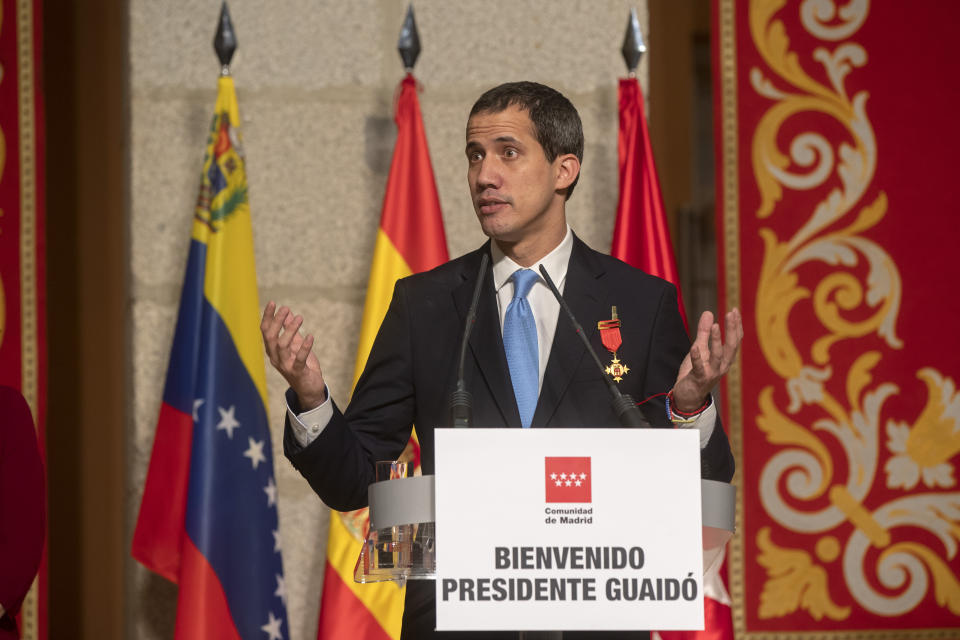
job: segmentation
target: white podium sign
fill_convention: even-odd
[[[703,630],[702,565],[699,434],[695,429],[469,429],[436,429],[437,630]]]

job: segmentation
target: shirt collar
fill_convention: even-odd
[[[566,235],[559,245],[539,261],[530,267],[539,274],[539,267],[543,264],[557,288],[562,290],[573,246],[573,235],[571,229],[567,224]],[[495,288],[498,292],[505,285],[516,270],[523,268],[504,254],[495,241],[491,241],[491,255],[493,263],[493,277]]]

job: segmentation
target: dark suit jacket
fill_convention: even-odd
[[[300,448],[287,424],[284,443],[287,456],[328,506],[345,512],[367,505],[367,486],[375,480],[374,462],[398,458],[416,423],[424,474],[434,473],[434,428],[449,425],[448,401],[455,384],[458,349],[482,253],[489,252],[490,244],[430,271],[397,281],[392,301],[345,414],[335,407],[334,418],[312,444]],[[599,339],[597,321],[611,318],[611,306],[617,306],[623,340],[618,356],[631,369],[618,386],[638,401],[670,390],[690,343],[679,314],[674,286],[591,249],[575,236],[563,296],[603,360],[611,358]],[[566,315],[561,312],[531,427],[619,427],[605,383]],[[485,427],[520,427],[520,421],[504,352],[492,276],[489,266],[465,367],[466,388],[473,394],[473,425]],[[706,448],[702,449],[703,468],[709,478],[729,481],[733,474],[733,460],[723,428],[718,423]],[[640,405],[645,417],[655,427],[669,427],[662,395]],[[410,583],[406,609],[411,610],[411,593],[427,591]],[[289,393],[292,410],[297,411],[295,394]]]

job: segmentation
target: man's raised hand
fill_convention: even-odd
[[[302,316],[295,315],[285,306],[277,309],[274,302],[270,301],[266,306],[260,326],[267,356],[271,364],[284,378],[297,395],[302,409],[306,411],[317,407],[326,400],[327,393],[319,362],[312,350],[314,339],[313,335],[302,336],[299,331],[303,322]]]
[[[696,337],[690,351],[681,364],[673,391],[673,399],[678,411],[685,412],[694,412],[705,403],[708,395],[719,380],[727,372],[734,362],[743,334],[742,319],[739,311],[735,308],[725,315],[725,336],[721,340],[721,331],[711,312],[705,311],[699,319]]]

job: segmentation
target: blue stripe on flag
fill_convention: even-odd
[[[200,325],[201,309],[204,302],[204,285],[207,245],[195,240],[191,240],[174,338],[169,361],[163,399],[166,404],[188,415],[193,413],[194,392],[200,352]]]
[[[233,620],[242,638],[264,640],[264,631],[260,628],[268,622],[270,613],[284,621],[281,628],[285,637],[289,637],[284,603],[276,594],[278,577],[283,575],[280,551],[274,551],[278,520],[276,503],[269,505],[265,487],[274,482],[272,450],[266,412],[258,392],[238,353],[229,331],[217,312],[205,299],[201,298],[200,339],[195,398],[199,403],[193,436],[188,497],[185,525],[187,533],[215,571],[224,590]],[[245,455],[260,451],[262,455],[254,469],[254,459]]]

